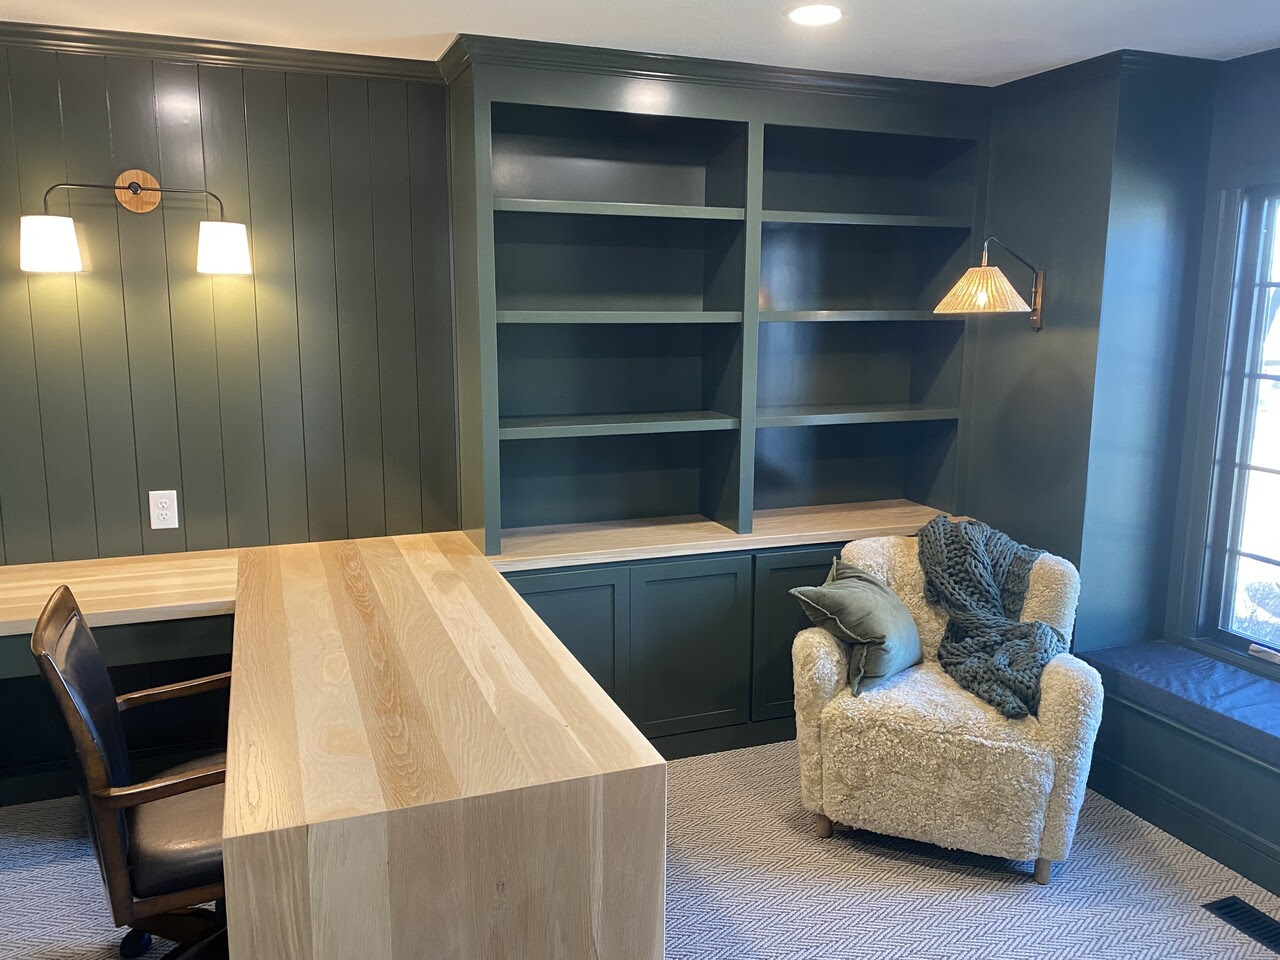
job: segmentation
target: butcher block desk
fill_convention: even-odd
[[[229,931],[232,960],[440,958],[598,958],[609,960],[663,956],[665,768],[662,758],[462,533],[446,533],[247,549],[239,551],[223,833]]]

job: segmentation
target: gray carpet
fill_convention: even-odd
[[[1031,883],[1028,864],[1016,864],[868,834],[840,831],[829,841],[814,837],[810,816],[799,807],[794,743],[786,743],[672,762],[670,769],[667,943],[668,960],[815,960],[819,958],[1162,958],[1271,958],[1277,956],[1208,914],[1200,904],[1233,893],[1280,917],[1280,900],[1096,794],[1089,794],[1071,862],[1057,867],[1050,888]],[[118,934],[111,925],[75,800],[0,808],[0,958],[36,960],[104,960],[114,956]]]

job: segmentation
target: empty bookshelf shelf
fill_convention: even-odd
[[[493,210],[503,212],[522,212],[589,215],[724,220],[743,220],[746,212],[740,207],[730,207],[572,200],[552,200],[517,198],[494,198]]]
[[[865,404],[823,404],[760,408],[757,417],[757,427],[795,427],[888,422],[959,420],[959,410],[955,408],[913,403],[869,403]]]
[[[939,316],[928,310],[899,310],[855,309],[853,310],[762,310],[759,316],[760,322],[795,322],[799,323],[820,322],[914,322],[956,319],[954,316]]]
[[[659,413],[559,416],[521,416],[500,418],[499,438],[503,440],[524,440],[554,438],[607,436],[734,430],[739,427],[739,419],[716,411],[699,410]]]
[[[740,311],[622,310],[499,310],[497,314],[497,322],[501,324],[736,324],[742,322],[743,316]]]
[[[971,224],[967,218],[949,216],[885,214],[771,210],[764,210],[762,217],[764,221],[778,223],[828,224],[833,225],[920,227],[958,229],[970,230]]]

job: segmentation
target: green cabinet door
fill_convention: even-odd
[[[630,644],[631,716],[646,736],[656,737],[741,723],[749,720],[751,632],[751,557],[717,557],[636,565],[631,568],[631,623]]]
[[[626,660],[630,580],[627,566],[592,570],[567,570],[559,572],[507,574],[507,579],[543,621],[614,700],[626,709],[628,693],[624,667]]]
[[[754,636],[751,719],[757,721],[787,716],[794,712],[791,652],[792,642],[796,633],[811,624],[789,591],[796,586],[822,584],[829,572],[833,558],[839,554],[839,545],[764,553],[756,556],[755,577]]]

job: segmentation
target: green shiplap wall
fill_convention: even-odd
[[[413,532],[458,526],[445,89],[423,81],[298,72],[8,47],[0,41],[0,560],[17,563]],[[223,197],[228,218],[249,224],[255,275],[208,278],[194,272],[198,221],[216,212],[203,199],[169,196],[147,216],[126,213],[109,193],[55,192],[51,211],[76,218],[89,270],[76,276],[23,274],[18,268],[19,215],[39,212],[45,188],[60,180],[107,182],[133,166],[149,170],[166,186],[208,188]],[[152,532],[147,521],[147,490],[178,489],[182,527]]]

